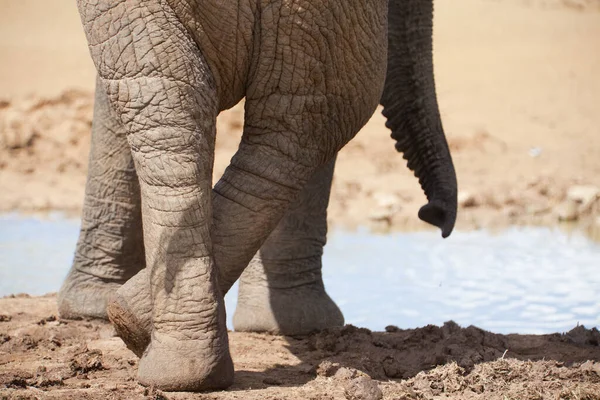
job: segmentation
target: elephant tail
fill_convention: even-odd
[[[408,166],[418,179],[429,202],[419,210],[418,218],[440,228],[444,238],[450,235],[454,227],[457,214],[457,178],[442,125],[436,96],[433,69],[432,38],[433,28],[433,0],[390,0],[388,15],[388,68],[381,103],[383,107],[383,114],[387,119],[386,125],[392,132],[391,137],[396,140],[396,148],[408,162]]]

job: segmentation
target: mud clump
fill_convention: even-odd
[[[333,362],[351,359],[353,367],[366,373],[376,379],[395,379],[412,377],[420,371],[453,361],[463,368],[472,368],[476,363],[501,357],[508,345],[502,336],[487,332],[475,327],[461,328],[451,320],[440,327],[430,325],[420,329],[404,330],[395,327],[384,332],[374,333],[366,329],[348,325],[342,328],[329,329],[314,335],[309,339],[310,347]]]
[[[578,344],[594,346],[600,346],[600,332],[595,328],[589,330],[584,327],[580,325],[565,334],[565,339],[573,342]]]
[[[0,374],[0,387],[4,386],[8,388],[25,388],[27,385],[27,380],[33,378],[33,374],[23,371],[18,370],[8,373]]]
[[[44,367],[38,367],[38,368],[35,374],[25,371],[18,370],[3,374],[0,374],[0,389],[3,387],[17,389],[22,389],[27,387],[46,388],[53,386],[62,386],[64,378],[58,370],[49,371]]]
[[[457,367],[469,372],[479,363],[494,361],[505,356],[523,360],[540,360],[550,356],[557,361],[574,362],[583,362],[590,358],[600,357],[600,348],[598,344],[599,332],[595,329],[589,330],[582,326],[575,329],[564,335],[502,335],[489,332],[473,326],[462,328],[450,320],[441,327],[430,325],[422,328],[402,330],[396,327],[385,332],[374,332],[350,325],[340,328],[329,329],[313,335],[309,339],[309,347],[316,355],[327,360],[320,363],[317,369],[317,375],[330,376],[340,365],[352,367],[380,380],[410,378],[422,371],[431,369],[439,365],[455,363]],[[584,346],[574,348],[572,344]]]
[[[377,383],[367,376],[361,376],[348,381],[344,386],[344,393],[347,400],[382,400],[383,394]]]
[[[90,372],[104,370],[105,368],[102,362],[102,352],[98,350],[89,350],[86,348],[70,362],[70,369],[74,376],[84,375]]]
[[[9,334],[0,333],[0,345],[1,345],[11,340],[11,336],[7,335]]]
[[[326,360],[322,362],[317,366],[316,371],[317,376],[328,377],[330,377],[334,375],[340,368],[340,364],[338,363],[334,363],[328,360]]]

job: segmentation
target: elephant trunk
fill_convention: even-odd
[[[457,209],[457,180],[452,160],[442,125],[436,97],[432,57],[433,0],[390,0],[388,15],[389,21],[388,44],[388,69],[382,98],[383,114],[387,119],[386,125],[392,132],[391,137],[397,141],[395,146],[408,162],[408,167],[416,174],[429,202],[419,210],[419,218],[440,228],[444,238],[450,235],[455,224]]]

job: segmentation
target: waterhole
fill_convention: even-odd
[[[348,323],[374,330],[383,330],[386,325],[410,328],[452,320],[464,326],[473,325],[499,333],[542,333],[566,331],[581,323],[589,328],[600,324],[600,245],[578,232],[567,234],[556,229],[513,227],[497,233],[485,231],[454,232],[450,238],[443,240],[437,232],[397,233],[383,235],[373,234],[367,230],[347,231],[334,230],[330,233],[324,256],[324,279],[327,291],[340,307]],[[0,296],[19,293],[38,295],[57,291],[70,266],[78,235],[79,221],[54,215],[42,218],[25,217],[11,214],[0,217]],[[230,329],[238,288],[234,287],[226,297]]]

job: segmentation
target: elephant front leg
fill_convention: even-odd
[[[344,322],[343,314],[325,291],[322,276],[322,256],[327,234],[327,208],[329,200],[335,160],[333,160],[317,171],[288,210],[278,225],[242,274],[240,281],[238,303],[233,319],[234,328],[239,331],[269,332],[287,335],[300,335],[334,326],[342,326]]]
[[[233,382],[233,366],[229,352],[223,297],[219,291],[210,230],[212,215],[211,197],[213,156],[218,98],[215,81],[198,47],[173,11],[161,2],[129,0],[102,0],[91,2],[80,0],[78,4],[93,59],[110,103],[126,128],[128,141],[139,179],[142,203],[143,235],[146,258],[146,278],[152,304],[150,343],[139,363],[138,376],[140,383],[164,390],[191,391],[226,388]]]
[[[98,80],[96,87],[96,93],[92,131],[88,173],[80,234],[72,267],[59,292],[58,302],[60,315],[64,318],[88,317],[106,318],[107,302],[118,288],[145,266],[142,230],[140,194],[138,181],[126,136],[126,132],[108,101],[105,91]]]
[[[142,129],[132,130],[128,135],[139,176],[142,196],[144,241],[146,248],[147,273],[152,301],[152,328],[150,344],[140,360],[138,376],[141,383],[167,390],[201,390],[226,388],[233,381],[233,365],[229,353],[223,297],[218,287],[216,266],[213,258],[210,225],[212,219],[211,196],[211,183],[216,115],[215,93],[193,93],[166,79],[161,86],[165,88],[164,92],[148,94],[152,99],[165,96],[149,114],[155,115],[170,112],[172,118],[177,117],[180,121],[144,121]],[[190,97],[198,103],[180,107],[173,99]],[[143,78],[140,97],[146,98],[145,88],[152,86]],[[211,87],[208,77],[205,86]],[[203,86],[196,82],[195,87]],[[128,82],[127,86],[137,84]]]

